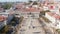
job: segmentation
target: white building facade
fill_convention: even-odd
[[[60,29],[60,19],[56,19],[58,18],[54,17],[54,14],[52,14],[46,13],[45,16],[47,18],[53,23],[50,23],[54,26],[51,26],[57,29]]]

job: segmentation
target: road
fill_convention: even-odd
[[[18,31],[17,34],[55,34],[51,31],[53,30],[49,30],[51,29],[49,28],[41,21],[39,21],[36,17],[35,19],[31,18],[26,18],[28,19],[24,18],[22,22],[21,27]]]
[[[45,32],[42,27],[43,26],[39,23],[38,19],[28,18],[26,20],[25,18],[22,22],[21,27],[18,32],[17,34],[45,34]]]

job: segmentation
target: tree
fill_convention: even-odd
[[[48,10],[44,11],[42,11],[41,10],[40,15],[45,15],[46,12],[51,12]]]
[[[2,7],[5,9],[10,9],[12,5],[13,4],[8,3],[6,5],[5,3]]]
[[[34,5],[38,5],[38,4],[35,0],[33,4]]]
[[[33,3],[31,2],[33,1],[29,0],[29,3]]]

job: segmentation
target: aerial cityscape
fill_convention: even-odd
[[[60,34],[60,1],[58,0],[0,0],[0,34]]]

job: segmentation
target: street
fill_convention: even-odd
[[[43,22],[38,20],[38,18],[34,18],[30,17],[28,18],[24,18],[22,22],[21,27],[18,31],[17,34],[54,34]]]
[[[18,32],[18,34],[45,34],[44,30],[43,30],[42,26],[39,22],[38,19],[28,18],[26,20],[25,18],[22,22],[22,25],[20,26],[22,26]]]
[[[4,0],[2,1],[0,1],[0,34],[60,34],[60,1],[56,0],[57,1],[53,0],[16,0],[18,1],[14,0],[5,0],[7,1]]]

